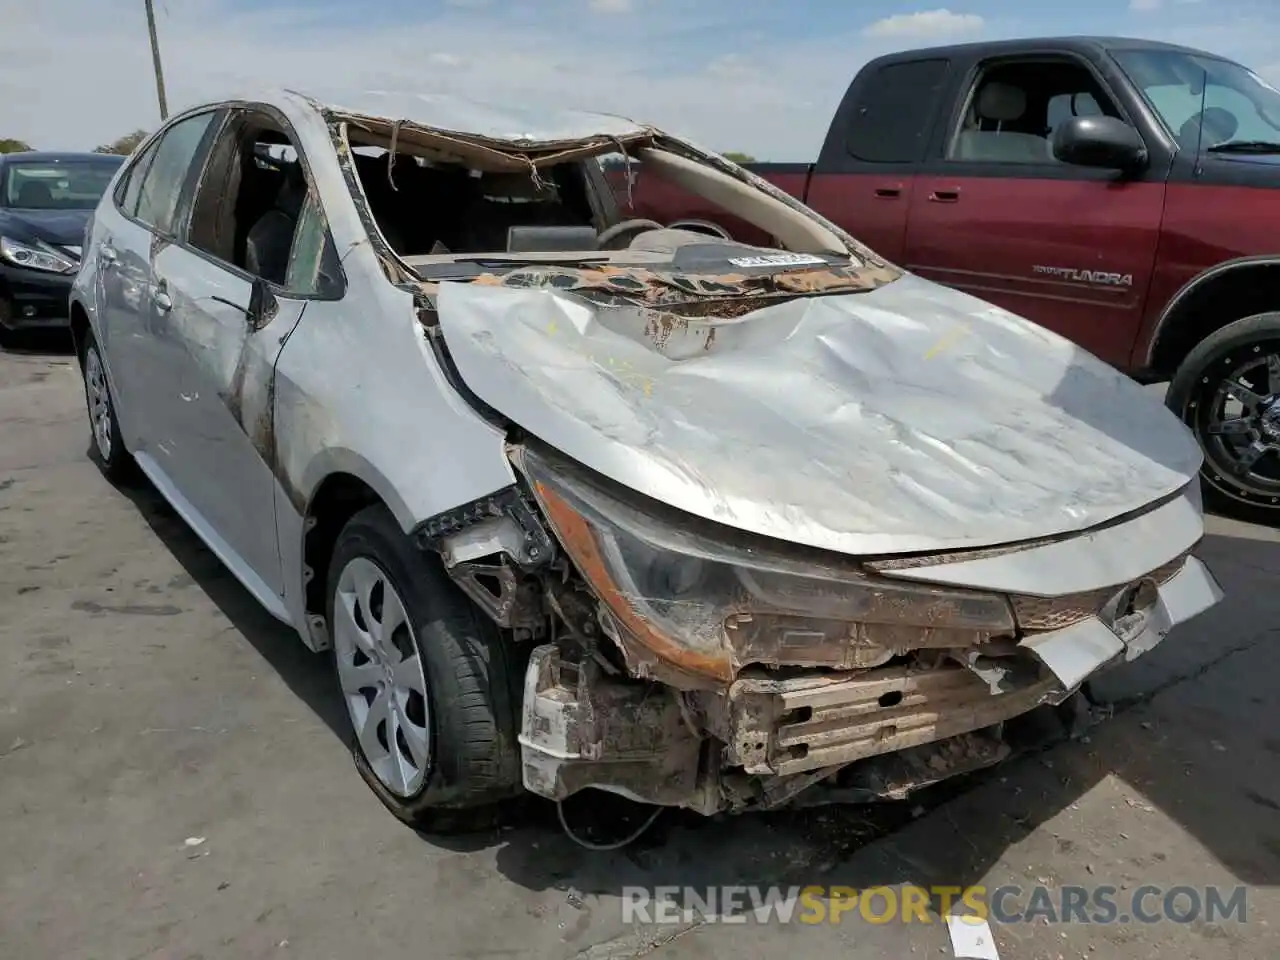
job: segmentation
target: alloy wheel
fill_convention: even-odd
[[[94,441],[98,452],[104,462],[109,462],[113,451],[113,415],[110,396],[102,363],[96,345],[90,345],[86,351],[84,366],[84,381],[89,414]]]
[[[430,770],[432,747],[426,680],[418,645],[404,604],[385,571],[366,556],[350,560],[339,575],[334,602],[333,644],[338,676],[357,741],[373,773],[386,788],[399,797],[409,797],[421,791]]]
[[[1263,341],[1229,351],[1202,373],[1187,403],[1188,418],[1203,445],[1206,461],[1206,475],[1214,487],[1229,495],[1248,502],[1280,504],[1280,341]]]

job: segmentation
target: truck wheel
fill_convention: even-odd
[[[1167,392],[1166,404],[1191,427],[1202,447],[1206,459],[1200,475],[1208,498],[1230,513],[1264,517],[1270,522],[1280,518],[1280,312],[1269,312],[1240,319],[1216,331],[1195,347],[1178,369]]]
[[[408,824],[438,832],[463,830],[487,821],[495,802],[519,793],[521,785],[508,640],[449,579],[436,557],[418,551],[385,508],[378,504],[356,513],[340,534],[329,569],[327,614],[337,675],[353,729],[353,754],[360,774],[391,812]]]

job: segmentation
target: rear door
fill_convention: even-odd
[[[156,250],[172,239],[174,219],[193,163],[210,135],[218,111],[208,110],[176,120],[142,153],[119,183],[113,197],[113,209],[100,228],[97,255],[100,263],[99,328],[117,402],[122,431],[132,452],[150,454],[164,471],[174,447],[173,421],[169,414],[179,394],[175,345],[166,328],[155,323],[153,258]]]
[[[951,63],[946,57],[871,64],[857,75],[836,115],[809,184],[806,203],[891,262],[901,262],[917,166],[923,161],[947,83]]]
[[[974,64],[949,123],[941,126],[913,192],[904,264],[912,271],[994,302],[1070,338],[1107,361],[1124,367],[1140,326],[1143,303],[1152,277],[1164,202],[1168,159],[1148,141],[1153,163],[1142,176],[1125,178],[1110,170],[1067,165],[1054,158],[1050,144],[1056,126],[1070,116],[1101,113],[1132,121],[1131,109],[1106,79],[1101,65],[1075,53],[1053,52],[996,58]]]

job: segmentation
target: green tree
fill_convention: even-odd
[[[132,153],[139,143],[148,136],[148,132],[142,129],[138,129],[107,144],[100,145],[94,148],[93,152],[103,154],[122,155],[126,156]]]
[[[21,140],[13,138],[0,138],[0,154],[31,151],[33,148],[28,144]]]
[[[725,158],[739,164],[755,162],[755,157],[746,153],[738,151],[730,151],[723,154]]]

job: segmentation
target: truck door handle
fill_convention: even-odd
[[[948,203],[954,203],[958,201],[960,197],[960,190],[958,187],[950,189],[939,189],[932,192],[928,198],[931,202]]]
[[[117,261],[118,257],[116,250],[107,241],[103,241],[99,247],[99,256],[104,265],[112,265]]]
[[[163,287],[158,286],[153,290],[152,297],[152,301],[157,310],[162,313],[168,312],[172,308],[173,304],[171,297]]]
[[[875,189],[875,197],[883,199],[895,199],[900,198],[902,191],[901,186],[889,186],[879,187]]]

